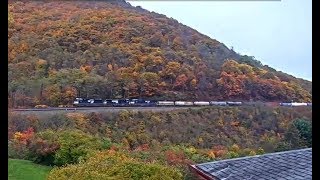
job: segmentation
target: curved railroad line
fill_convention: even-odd
[[[54,107],[50,108],[34,108],[16,109],[9,109],[10,111],[17,112],[39,112],[46,111],[44,112],[51,111],[102,111],[100,110],[105,111],[103,110],[110,111],[131,110],[136,110],[140,111],[149,110],[169,110],[182,109],[197,108],[201,108],[199,107],[77,107],[59,108]]]
[[[13,109],[9,109],[9,111],[16,112],[52,112],[56,111],[65,112],[87,111],[112,111],[110,112],[117,111],[125,110],[140,111],[167,111],[181,109],[188,109],[192,108],[192,109],[208,107],[242,107],[240,106],[154,106],[152,107],[59,107],[39,108],[33,108]],[[311,106],[303,106],[306,107],[313,107]],[[264,104],[262,105],[269,106],[265,104]],[[241,105],[244,106],[249,106],[247,105]],[[291,107],[289,106],[284,106],[287,107]]]

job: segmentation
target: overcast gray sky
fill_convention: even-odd
[[[145,9],[159,13],[175,19],[181,23],[191,27],[204,34],[223,43],[229,47],[233,46],[234,50],[239,53],[254,56],[264,64],[268,65],[276,69],[301,78],[312,80],[312,4],[311,0],[298,0],[266,1],[196,1],[131,1],[127,1],[134,6],[140,6]]]

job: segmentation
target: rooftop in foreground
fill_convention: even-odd
[[[200,164],[192,165],[192,168],[196,170],[198,174],[206,179],[219,180],[287,180],[307,180],[312,179],[312,148],[303,149],[287,151],[247,157],[231,159],[224,160],[211,162]]]

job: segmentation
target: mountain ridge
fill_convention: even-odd
[[[312,82],[277,71],[270,67],[262,64],[252,56],[241,55],[230,49],[224,44],[180,23],[176,20],[154,12],[150,12],[139,7],[134,7],[124,1],[52,1],[48,2],[40,1],[9,1],[9,27],[8,34],[9,46],[8,50],[9,84],[8,98],[13,106],[32,106],[36,104],[44,104],[55,105],[71,103],[75,96],[85,96],[107,98],[120,98],[141,97],[161,99],[231,99],[265,101],[311,101]]]

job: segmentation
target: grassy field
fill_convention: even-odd
[[[39,165],[31,162],[31,161],[15,159],[9,159],[8,162],[8,179],[11,180],[45,180],[47,175],[52,168],[47,166]]]

